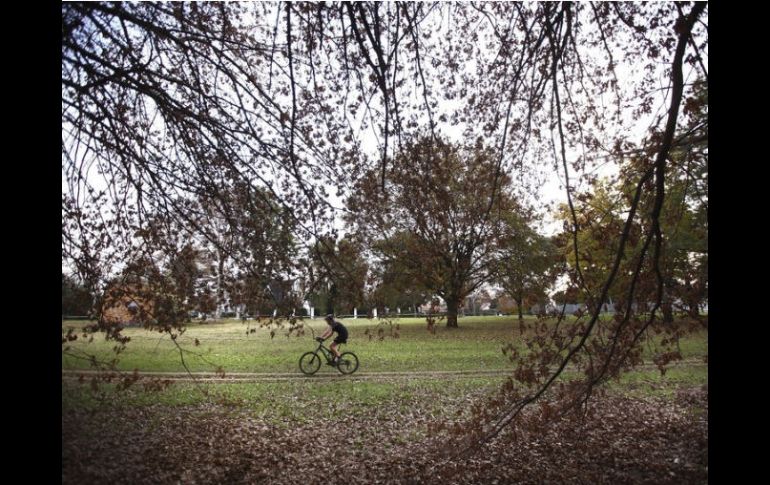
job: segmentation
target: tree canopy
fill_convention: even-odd
[[[327,246],[318,253],[334,257],[343,213],[373,206],[367,212],[377,239],[379,226],[404,230],[387,234],[386,244],[400,240],[436,261],[437,274],[427,274],[423,284],[456,303],[482,281],[493,247],[480,244],[494,234],[513,201],[533,196],[546,179],[558,177],[565,193],[566,239],[573,255],[573,285],[592,303],[590,316],[573,326],[558,326],[549,343],[521,360],[516,381],[497,408],[487,408],[471,444],[486,442],[547,391],[569,363],[580,365],[585,377],[562,390],[565,409],[584,401],[595,386],[637,360],[639,344],[667,301],[707,296],[707,252],[702,231],[708,220],[707,155],[708,12],[706,2],[617,3],[569,2],[421,3],[393,2],[137,3],[67,2],[62,4],[62,263],[91,295],[100,295],[114,277],[138,261],[152,291],[168,293],[168,267],[195,235],[201,247],[226,249],[230,233],[244,239],[238,247],[258,249],[267,232],[287,243],[266,259],[252,258],[249,251],[228,253],[245,269],[268,265],[278,296],[289,292],[292,269],[282,264],[296,242],[308,256],[312,247]],[[617,168],[626,209],[611,219],[589,220],[577,196],[607,163]],[[628,303],[643,295],[649,311],[642,316],[626,310],[609,327],[598,322],[599,310],[613,292],[623,293]],[[244,204],[257,204],[281,229],[249,224],[245,229],[234,214]],[[585,232],[593,224],[605,239],[602,268],[595,273],[582,269],[595,252],[580,249],[595,240]],[[201,215],[213,207],[223,228],[204,224]],[[348,209],[341,203],[359,192],[367,196]],[[175,328],[183,323],[174,317],[163,324]],[[100,329],[107,329],[95,303]],[[375,202],[388,209],[378,215]],[[612,338],[593,338],[603,331]]]
[[[447,327],[457,327],[457,312],[467,295],[492,278],[501,255],[504,235],[519,230],[510,224],[521,218],[523,209],[512,194],[510,177],[500,172],[493,151],[479,144],[463,147],[444,142],[431,136],[424,136],[407,142],[390,164],[386,174],[385,191],[381,190],[380,173],[374,170],[360,180],[348,204],[358,228],[357,233],[366,235],[373,230],[378,236],[375,249],[391,268],[400,261],[401,270],[420,287],[430,290],[445,300],[447,307]]]

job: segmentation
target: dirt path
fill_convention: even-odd
[[[304,380],[308,382],[314,382],[338,380],[369,381],[380,381],[422,379],[458,379],[488,377],[504,377],[511,374],[511,369],[485,370],[437,371],[379,372],[357,372],[351,375],[343,375],[330,368],[322,368],[314,376],[306,376],[300,372],[282,373],[257,373],[239,372],[227,373],[223,375],[212,372],[138,372],[138,376],[142,378],[155,378],[176,381],[194,381],[227,383],[232,382],[267,382]],[[76,380],[97,375],[101,371],[85,370],[62,370],[62,379]],[[669,367],[690,366],[700,367],[709,365],[698,359],[687,359],[680,362],[671,363]],[[651,370],[657,367],[653,364],[643,364],[636,369]],[[119,377],[134,374],[130,371],[115,372],[115,377]]]
[[[326,370],[320,370],[312,376],[306,376],[298,371],[294,373],[227,373],[223,376],[212,372],[195,372],[191,373],[167,372],[139,372],[138,375],[143,378],[157,378],[175,381],[189,381],[196,380],[210,382],[250,382],[304,380],[309,382],[320,381],[339,380],[370,381],[401,379],[423,379],[427,378],[446,379],[504,376],[511,373],[505,370],[449,371],[386,372],[357,372],[352,375],[343,375],[330,368]],[[99,371],[62,370],[62,379],[80,379],[81,376],[86,377],[97,375]],[[123,372],[123,375],[130,375],[132,372]]]

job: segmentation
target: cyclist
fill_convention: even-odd
[[[339,344],[347,343],[348,331],[346,327],[340,322],[335,320],[332,314],[329,314],[324,318],[329,326],[327,328],[321,336],[316,339],[320,341],[325,340],[335,332],[337,332],[337,336],[330,346],[330,349],[334,355],[333,365],[336,365],[340,357],[340,353],[338,349]]]

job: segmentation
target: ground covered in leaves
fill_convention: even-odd
[[[306,484],[331,483],[655,483],[707,483],[708,468],[708,387],[681,389],[667,397],[633,397],[614,393],[593,399],[585,419],[554,421],[545,431],[526,420],[469,457],[446,461],[448,436],[430,431],[436,422],[464,415],[468,406],[467,393],[444,392],[439,386],[407,394],[404,402],[381,402],[370,407],[328,412],[328,406],[346,406],[345,402],[318,402],[316,406],[303,406],[302,419],[289,415],[270,415],[236,403],[212,401],[184,406],[152,405],[132,406],[124,405],[78,406],[62,403],[62,483],[80,484],[89,483],[131,484],[144,483],[251,483]]]

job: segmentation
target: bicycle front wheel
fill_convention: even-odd
[[[345,352],[341,354],[341,355],[339,360],[337,364],[337,369],[343,374],[351,374],[357,370],[359,363],[357,356],[351,352]]]
[[[311,375],[317,372],[321,364],[321,360],[317,353],[313,352],[307,352],[300,357],[299,364],[300,370],[307,375]]]

